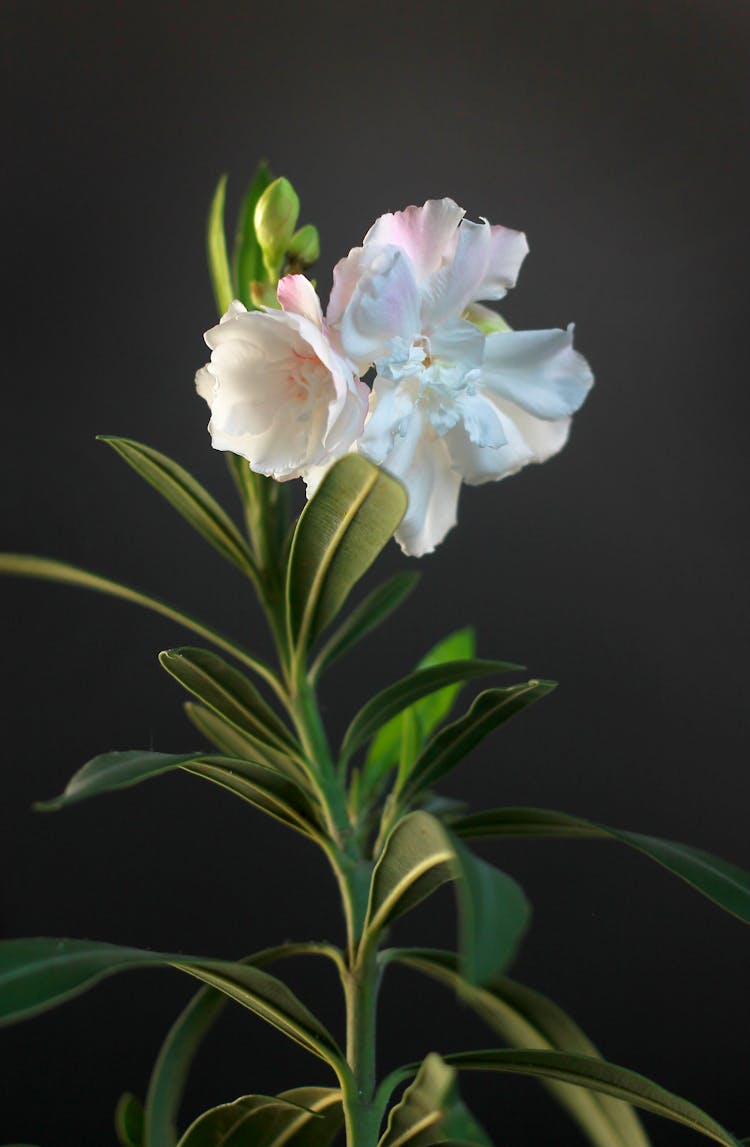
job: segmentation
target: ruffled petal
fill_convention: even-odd
[[[451,198],[446,198],[439,200],[428,200],[422,207],[412,206],[400,211],[383,215],[371,227],[364,240],[365,245],[373,244],[394,245],[404,250],[411,260],[418,283],[438,269],[443,261],[453,253],[457,228],[465,213]]]
[[[359,266],[359,277],[350,300],[336,326],[342,350],[361,370],[387,356],[390,345],[395,338],[410,342],[419,331],[419,295],[410,258],[400,248],[375,246],[364,250]]]
[[[457,507],[462,477],[452,468],[450,457],[444,441],[426,422],[415,444],[408,467],[404,466],[400,457],[394,451],[387,468],[405,484],[409,500],[406,513],[394,537],[404,553],[417,558],[434,551],[457,521]]]
[[[284,276],[279,282],[277,289],[277,296],[283,310],[302,316],[322,330],[323,318],[320,301],[316,291],[309,279],[300,274]]]
[[[480,385],[497,396],[511,401],[538,418],[557,420],[568,417],[581,406],[593,382],[593,375],[585,359],[573,349],[573,324],[567,330],[511,331],[487,335]]]

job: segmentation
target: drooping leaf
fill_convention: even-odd
[[[181,1012],[170,1029],[162,1045],[150,1078],[145,1108],[145,1147],[175,1147],[178,1138],[177,1121],[192,1063],[203,1040],[228,1002],[227,996],[215,988],[206,986],[200,989]],[[302,955],[324,955],[338,963],[341,958],[340,954],[324,945],[304,944],[289,944],[256,953],[241,962],[261,967],[280,959]],[[305,1107],[318,1109],[318,1103],[326,1121],[332,1117],[322,1095],[297,1097],[293,1091],[280,1096]],[[328,1094],[329,1089],[299,1089],[301,1094],[309,1090]],[[336,1091],[339,1101],[339,1119],[344,1117]]]
[[[256,580],[258,574],[252,554],[240,531],[216,500],[183,468],[169,458],[150,447],[129,439],[99,435],[99,440],[108,444],[146,481],[158,491],[196,531],[202,535],[216,550],[246,574]]]
[[[300,748],[290,730],[264,700],[246,676],[211,651],[195,648],[184,647],[164,651],[158,656],[161,666],[190,693],[238,730],[261,746],[269,745],[275,750],[295,757],[300,755]]]
[[[401,484],[360,455],[349,454],[337,461],[325,474],[316,493],[301,514],[293,538],[288,567],[287,594],[289,628],[292,641],[298,650],[304,651],[336,616],[352,588],[373,562],[397,528],[406,509],[407,495]]]
[[[132,1093],[124,1093],[119,1100],[115,1112],[115,1131],[121,1147],[145,1147],[144,1132],[144,1109],[139,1100]]]
[[[308,835],[315,835],[315,815],[305,795],[291,780],[264,765],[250,761],[199,754],[175,755],[136,750],[103,754],[87,762],[71,779],[60,797],[34,805],[40,811],[56,811],[90,797],[130,787],[178,768],[212,781],[292,827]]]
[[[444,663],[421,669],[387,687],[366,703],[356,716],[347,730],[342,743],[341,752],[342,760],[348,760],[353,752],[377,732],[379,728],[391,719],[420,700],[449,686],[479,677],[513,671],[520,667],[505,662],[482,660],[461,660]]]
[[[455,1147],[492,1147],[485,1132],[459,1097],[456,1071],[450,1067],[435,1053],[430,1053],[422,1063],[414,1081],[405,1091],[400,1102],[391,1109],[386,1129],[377,1147],[435,1147],[439,1144]]]
[[[494,730],[528,706],[549,693],[555,688],[555,682],[532,680],[524,684],[488,690],[478,696],[465,716],[441,729],[428,744],[415,763],[403,790],[403,798],[405,802],[413,798],[418,792],[431,785],[461,762],[473,748]]]
[[[746,923],[750,923],[750,874],[738,867],[701,850],[680,843],[609,827],[568,814],[546,809],[513,807],[496,809],[459,818],[451,824],[452,831],[463,837],[480,837],[484,836],[610,838],[625,844],[648,857],[682,879],[722,908]]]
[[[225,198],[227,176],[223,174],[218,183],[210,207],[207,226],[207,257],[210,276],[217,309],[220,316],[225,313],[233,299],[234,295],[227,250],[224,222]]]
[[[0,575],[14,575],[52,581],[88,589],[132,602],[164,616],[203,637],[250,668],[268,683],[279,696],[283,693],[279,681],[271,668],[242,648],[215,630],[163,601],[122,584],[61,561],[24,554],[0,553]]]
[[[408,571],[395,574],[366,597],[364,601],[351,612],[317,656],[310,672],[311,680],[315,679],[384,621],[409,596],[416,586],[420,576],[417,572]]]
[[[445,1056],[445,1061],[460,1070],[498,1071],[557,1081],[588,1088],[624,1101],[686,1126],[727,1147],[737,1147],[738,1140],[715,1120],[695,1105],[671,1093],[645,1077],[630,1070],[595,1058],[554,1051],[493,1049],[487,1051],[463,1052]]]
[[[6,1025],[45,1011],[82,993],[101,980],[117,972],[139,967],[173,967],[209,984],[262,1018],[309,1051],[333,1066],[341,1066],[341,1053],[330,1033],[283,982],[256,967],[209,958],[159,953],[89,941],[34,938],[0,942],[0,1025]]]
[[[447,881],[455,881],[459,916],[459,941],[462,973],[470,983],[484,983],[503,970],[513,958],[529,920],[529,906],[520,888],[509,876],[472,854],[433,816],[421,810],[407,815],[397,823],[388,838],[373,871],[365,929],[370,939],[398,916],[419,903]]]
[[[320,1087],[303,1087],[284,1092],[277,1097],[255,1096],[243,1097],[230,1104],[225,1104],[201,1115],[179,1141],[179,1147],[279,1147],[284,1143],[297,1147],[328,1147],[343,1122],[343,1112],[340,1090]]]
[[[514,1047],[561,1051],[601,1058],[597,1049],[566,1013],[543,995],[505,977],[497,977],[483,987],[472,986],[460,975],[457,958],[453,952],[424,949],[395,949],[384,953],[385,959],[413,968],[455,989],[464,1004],[476,1011],[480,1018]],[[649,1147],[649,1141],[632,1107],[618,1099],[582,1088],[553,1080],[542,1080],[549,1091],[580,1126],[594,1147]]]
[[[255,232],[254,219],[255,208],[260,197],[273,180],[266,161],[261,161],[246,191],[238,217],[233,257],[234,286],[236,295],[248,309],[254,309],[250,293],[250,281],[264,281],[266,276],[261,249]]]

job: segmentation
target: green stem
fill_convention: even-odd
[[[366,945],[362,948],[344,980],[347,1026],[346,1056],[352,1075],[343,1088],[347,1147],[376,1147],[380,1121],[380,1107],[375,1103],[376,1085],[376,1014],[379,977],[375,946]]]

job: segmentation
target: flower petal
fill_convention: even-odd
[[[565,330],[499,332],[487,336],[481,378],[481,387],[500,397],[510,400],[538,418],[557,420],[570,416],[581,406],[593,382],[593,375],[587,362],[572,346],[573,324]]]
[[[345,354],[362,370],[386,356],[392,340],[397,337],[410,343],[419,329],[419,295],[410,258],[400,249],[392,246],[376,247],[365,248],[359,261],[359,276],[351,297],[336,326],[341,346]]]
[[[440,200],[428,200],[422,207],[410,206],[403,210],[381,216],[368,231],[364,241],[365,245],[374,244],[394,245],[404,250],[409,257],[415,270],[417,283],[436,271],[444,260],[453,253],[457,229],[465,213],[451,198],[444,198]]]
[[[457,507],[462,477],[452,468],[449,454],[443,438],[436,436],[430,425],[426,424],[418,440],[408,469],[402,469],[400,458],[394,454],[386,467],[405,484],[409,500],[407,511],[395,535],[396,540],[405,554],[417,557],[433,552],[457,521]]]
[[[279,281],[277,289],[277,296],[283,310],[303,316],[319,328],[322,328],[323,319],[320,301],[313,284],[302,274],[286,275]]]

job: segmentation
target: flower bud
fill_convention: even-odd
[[[314,225],[309,224],[300,228],[292,237],[287,250],[288,259],[302,268],[308,267],[316,262],[320,254],[320,243],[318,231]]]
[[[284,257],[294,233],[299,213],[299,199],[290,182],[281,176],[273,181],[266,189],[255,207],[254,220],[256,235],[263,254],[264,263],[269,276],[274,283],[277,281]]]

